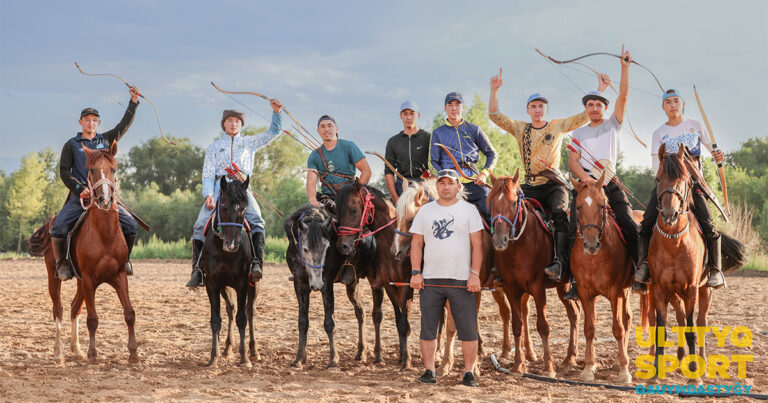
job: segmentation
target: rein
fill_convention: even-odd
[[[524,232],[527,222],[528,215],[527,211],[520,228],[519,234],[516,227],[521,214],[522,214],[524,201],[524,194],[522,190],[518,188],[517,193],[518,199],[517,199],[515,216],[513,221],[510,221],[505,215],[501,214],[495,216],[491,218],[491,233],[494,233],[495,223],[500,220],[502,220],[509,224],[510,228],[509,233],[510,233],[510,237],[513,242],[518,240]]]
[[[340,236],[352,236],[359,233],[361,235],[355,240],[358,241],[374,234],[393,224],[397,220],[394,218],[384,225],[373,231],[364,232],[364,229],[374,221],[375,207],[372,201],[375,197],[367,188],[363,187],[359,190],[359,195],[363,203],[363,210],[359,227],[357,228],[353,227],[341,226],[337,227],[337,234]],[[364,190],[366,194],[362,194]]]
[[[104,177],[96,182],[96,183],[92,185],[89,174],[87,181],[89,191],[91,198],[87,206],[85,205],[83,197],[79,199],[81,207],[85,210],[89,209],[93,204],[93,199],[95,196],[94,189],[99,187],[103,185],[107,185],[110,190],[109,195],[112,200],[112,204],[110,207],[106,208],[101,207],[98,203],[95,203],[96,207],[102,210],[109,210],[113,208],[118,211],[115,195],[117,192],[117,178],[116,176],[114,182],[108,178]]]

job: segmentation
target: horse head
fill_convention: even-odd
[[[316,291],[322,289],[323,285],[323,268],[325,264],[326,253],[331,244],[332,218],[325,208],[310,207],[312,208],[301,214],[297,221],[298,231],[298,244],[300,256],[308,275],[310,289]]]
[[[492,216],[490,224],[493,232],[492,239],[494,248],[499,251],[505,250],[508,246],[510,240],[514,241],[512,233],[514,230],[514,225],[513,220],[521,214],[522,204],[522,191],[519,185],[519,168],[514,176],[515,177],[490,175],[492,187],[486,201]]]
[[[408,255],[412,237],[410,231],[410,227],[417,213],[422,206],[429,202],[430,198],[424,185],[413,181],[403,192],[400,196],[395,207],[397,220],[393,244],[392,243],[391,252],[396,260],[400,260]]]
[[[235,179],[229,180],[225,177],[220,178],[220,193],[219,198],[216,204],[216,212],[215,235],[219,237],[222,241],[224,251],[231,253],[237,252],[241,243],[241,238],[245,231],[244,223],[245,219],[245,211],[248,204],[247,190],[249,185],[249,177],[242,183]]]
[[[109,150],[97,150],[95,151],[83,146],[83,150],[86,155],[86,168],[88,171],[88,186],[92,202],[100,209],[107,210],[115,207],[115,199],[114,194],[117,188],[117,180],[115,174],[117,167],[117,163],[114,157],[117,151],[117,144],[113,143]]]
[[[351,255],[354,251],[358,241],[365,237],[370,236],[372,232],[378,232],[394,222],[394,208],[384,195],[379,190],[362,184],[356,179],[352,185],[342,188],[339,192],[337,198],[338,237],[337,246],[340,252],[345,255]],[[378,244],[382,247],[389,248],[388,244],[384,245]]]
[[[675,225],[679,216],[687,211],[690,201],[692,185],[691,181],[691,177],[684,162],[685,154],[684,144],[680,144],[677,154],[666,154],[666,145],[662,144],[659,150],[660,167],[656,177],[656,186],[658,201],[657,209],[659,210],[663,223],[668,226]]]
[[[590,178],[584,181],[579,181],[572,175],[571,180],[577,193],[577,197],[574,201],[576,207],[576,211],[578,226],[578,232],[583,242],[584,253],[587,255],[595,255],[599,250],[601,245],[600,241],[606,224],[607,216],[607,207],[608,203],[607,198],[603,190],[603,184],[605,180],[605,170],[597,181]]]

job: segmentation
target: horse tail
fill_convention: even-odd
[[[641,325],[643,330],[643,334],[647,334],[649,327],[649,317],[651,309],[650,308],[650,291],[646,293],[641,295],[640,296],[640,303]]]
[[[52,215],[50,219],[43,225],[37,229],[35,231],[28,241],[28,251],[31,256],[38,257],[43,257],[48,249],[50,248],[50,234],[49,232],[51,227],[55,221],[56,216]]]
[[[725,233],[721,233],[721,240],[722,270],[724,272],[729,272],[734,271],[745,265],[748,261],[748,251],[746,246],[740,241]]]

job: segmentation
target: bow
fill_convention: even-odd
[[[386,158],[381,155],[381,154],[377,152],[365,151],[366,154],[374,155],[381,159],[388,168],[394,172],[394,174],[398,176],[403,182],[407,183],[408,181],[405,177],[398,172],[386,159]]]
[[[443,150],[448,156],[454,165],[458,174],[463,178],[467,180],[474,181],[475,179],[464,174],[459,164],[450,151],[448,147],[442,144],[438,143],[434,143],[434,145],[439,147],[443,149]],[[483,185],[490,188],[493,187],[489,184],[483,182]]]
[[[697,91],[695,84],[693,84],[694,92],[701,115],[703,119],[712,144],[713,151],[719,151],[712,129],[707,116],[704,110]],[[722,162],[717,163],[719,176],[723,193],[724,202],[727,213],[731,216],[731,213],[728,200],[727,189],[725,174]]]
[[[167,143],[173,145],[177,145],[174,141],[167,138],[164,134],[161,126],[158,109],[152,101],[147,98],[142,94],[138,95],[145,100],[153,107],[156,117],[159,131],[161,136]],[[111,76],[117,78],[130,88],[134,87],[125,80],[116,74],[106,73],[87,73],[83,71],[77,62],[74,63],[79,72],[85,75],[90,76]]]
[[[535,51],[545,58],[554,63],[559,64],[575,63],[588,69],[599,77],[602,77],[600,73],[591,67],[583,63],[578,62],[578,60],[588,57],[598,55],[605,55],[621,59],[621,56],[616,54],[601,52],[592,53],[572,59],[563,61],[555,59],[545,54],[536,47]],[[647,148],[647,146],[640,138],[633,127],[630,119],[628,113],[624,112],[631,132],[633,136],[643,147]],[[633,60],[632,62],[649,72],[653,77],[663,92],[664,90],[659,80],[651,70]],[[618,95],[618,91],[609,80],[608,84],[612,91]]]

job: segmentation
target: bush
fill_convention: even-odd
[[[146,241],[138,240],[131,255],[132,259],[147,259],[151,258],[162,259],[192,259],[191,241],[186,239],[179,239],[175,241],[164,241],[153,235]],[[264,260],[268,263],[285,263],[285,252],[288,246],[288,240],[284,238],[270,237],[266,237],[265,246],[265,253]]]

